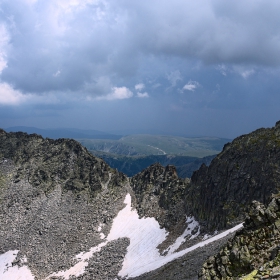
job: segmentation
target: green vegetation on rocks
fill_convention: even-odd
[[[273,198],[267,207],[257,201],[253,201],[251,205],[242,230],[236,233],[235,237],[224,246],[217,255],[209,258],[204,264],[199,276],[199,280],[224,279],[268,279],[280,277],[280,198]]]

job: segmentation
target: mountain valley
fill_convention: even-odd
[[[176,168],[172,165],[163,166],[157,162],[128,178],[119,169],[114,169],[75,140],[67,139],[54,140],[34,134],[0,131],[0,274],[3,280],[10,279],[25,275],[25,279],[188,279],[244,279],[241,277],[276,277],[280,258],[278,254],[280,209],[278,198],[280,179],[280,121],[273,128],[259,129],[249,134],[240,136],[224,146],[223,150],[214,158],[200,159],[206,161],[190,176],[179,176]],[[166,161],[168,156],[161,155],[162,159]]]

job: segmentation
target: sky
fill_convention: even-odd
[[[208,136],[232,138],[261,127],[272,127],[280,118],[280,0],[201,0],[197,1],[183,0],[164,1],[160,0],[21,0],[0,0],[0,127],[5,128],[13,126],[32,126],[40,128],[70,128],[92,129],[110,132],[124,132]]]

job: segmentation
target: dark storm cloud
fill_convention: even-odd
[[[129,33],[141,49],[157,54],[162,53],[169,55],[188,57],[195,57],[205,62],[212,63],[245,63],[274,65],[278,65],[280,61],[280,56],[278,51],[280,42],[279,33],[280,19],[278,15],[280,5],[279,1],[223,1],[179,1],[165,2],[163,6],[161,1],[154,1],[147,6],[147,1],[124,1],[131,17],[128,18]]]
[[[1,79],[23,92],[36,93],[58,90],[84,91],[92,88],[91,94],[104,94],[103,90],[98,90],[98,78],[106,76],[114,86],[119,81],[126,82],[137,74],[138,67],[146,60],[139,60],[140,55],[154,55],[157,59],[161,59],[160,55],[188,58],[195,58],[205,63],[217,64],[224,63],[263,65],[278,65],[280,61],[280,35],[279,31],[280,19],[278,13],[280,6],[279,1],[188,1],[178,0],[170,2],[152,1],[56,1],[21,1],[1,1],[1,21],[8,30],[10,37],[10,42],[7,54],[7,61],[8,67],[3,70]]]

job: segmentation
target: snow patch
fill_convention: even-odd
[[[175,252],[180,246],[183,243],[187,240],[189,240],[193,239],[199,235],[200,233],[200,228],[199,224],[195,219],[193,216],[189,216],[188,218],[187,216],[186,222],[187,226],[183,234],[177,238],[175,242],[164,251],[167,252],[168,250],[168,255],[169,255]]]
[[[155,147],[150,145],[146,145],[148,146],[158,150],[159,151],[163,153],[163,155],[164,155],[168,154],[163,150],[157,147]]]
[[[206,240],[212,237],[212,235],[206,234],[204,235],[202,240]]]
[[[103,247],[109,242],[107,241],[106,241],[90,249],[90,251],[85,253],[83,252],[77,255],[76,254],[75,260],[76,258],[79,262],[69,269],[65,271],[61,271],[50,275],[46,278],[44,279],[46,280],[50,279],[52,277],[62,277],[67,280],[72,276],[76,276],[77,277],[85,273],[85,269],[88,265],[88,261],[95,253],[100,251],[102,247]]]
[[[206,234],[204,235],[202,240],[206,240],[218,234],[218,232],[216,229],[215,232],[214,231],[213,235]]]
[[[97,232],[101,232],[103,225],[104,224],[100,223],[97,230],[99,231]]]
[[[202,247],[214,241],[216,241],[228,235],[229,234],[234,232],[243,227],[242,223],[238,225],[213,237],[199,243],[191,247],[185,249],[179,252],[171,254],[172,255],[163,256],[159,256],[161,257],[156,260],[155,260],[147,265],[140,268],[141,269],[136,269],[131,273],[127,276],[131,277],[135,277],[147,272],[149,272],[158,268],[166,264],[167,263],[172,261],[177,258],[181,257],[187,253],[188,253],[200,247]]]
[[[153,218],[146,218],[140,219],[136,210],[132,210],[131,205],[131,197],[128,193],[124,202],[127,204],[125,208],[121,210],[113,222],[112,228],[107,238],[108,240],[112,240],[123,237],[128,237],[130,240],[130,244],[127,249],[128,251],[124,259],[122,270],[119,272],[119,276],[125,277],[124,276],[132,274],[134,270],[140,269],[156,259],[158,259],[160,256],[157,246],[163,242],[168,234],[165,229],[161,229],[157,221]]]
[[[157,246],[163,242],[167,238],[168,233],[165,229],[161,229],[157,221],[153,218],[139,218],[137,211],[132,209],[131,204],[131,197],[128,193],[124,201],[126,205],[118,214],[113,221],[112,227],[109,234],[106,239],[104,234],[101,232],[103,224],[100,224],[98,228],[101,237],[105,241],[92,248],[87,252],[82,252],[75,257],[77,264],[65,271],[50,274],[45,280],[49,279],[54,276],[58,277],[62,277],[67,280],[72,276],[79,276],[85,273],[85,269],[88,265],[88,261],[94,254],[98,252],[111,241],[121,238],[126,237],[130,239],[130,244],[127,249],[127,253],[124,259],[122,268],[118,275],[122,277],[136,277],[142,274],[156,269],[175,259],[180,257],[189,252],[224,237],[230,233],[242,228],[242,223],[233,228],[201,242],[191,247],[178,252],[174,253],[185,240],[186,235],[190,239],[195,238],[200,232],[200,228],[198,223],[194,218],[190,216],[186,218],[187,227],[182,236],[178,237],[174,244],[170,246],[169,253],[165,256],[160,255]],[[10,251],[0,255],[0,276],[1,280],[35,280],[27,266],[20,267],[11,265],[18,253],[18,251]],[[23,262],[27,262],[25,256]]]
[[[27,266],[18,267],[17,265],[12,266],[12,263],[16,258],[19,251],[17,250],[13,250],[15,251],[9,251],[5,253],[0,255],[0,276],[1,280],[34,280],[34,278],[30,270]],[[25,256],[23,261],[27,262],[27,260]]]
[[[146,218],[140,219],[136,210],[132,210],[131,203],[131,198],[130,194],[127,194],[124,202],[127,206],[119,212],[117,216],[113,221],[112,227],[106,241],[93,248],[88,252],[83,252],[77,255],[76,258],[79,262],[69,269],[65,271],[61,271],[57,273],[54,273],[47,277],[46,280],[54,276],[61,277],[67,280],[72,276],[80,276],[85,272],[85,268],[88,264],[88,259],[92,257],[97,252],[109,242],[121,238],[126,237],[130,239],[130,244],[127,249],[127,253],[124,259],[123,265],[119,275],[124,277],[124,276],[132,274],[135,269],[140,270],[147,265],[160,257],[160,255],[157,246],[164,241],[168,233],[164,229],[160,229],[158,222],[153,218]],[[101,224],[98,229],[99,233],[101,230]]]
[[[75,257],[81,261],[72,268],[65,272],[60,272],[52,276],[62,276],[69,280],[70,275],[77,276],[83,274],[88,263],[88,259],[91,257],[110,241],[115,240],[119,238],[126,237],[130,239],[130,244],[127,249],[127,253],[124,259],[122,268],[118,275],[122,277],[136,277],[142,274],[156,269],[175,259],[180,257],[189,252],[224,237],[230,233],[242,228],[242,224],[240,224],[235,227],[215,236],[201,242],[189,248],[187,248],[179,252],[174,253],[179,247],[187,235],[190,239],[195,238],[200,232],[200,228],[198,223],[193,217],[189,216],[186,221],[187,227],[185,231],[175,242],[170,248],[168,255],[164,256],[160,255],[157,246],[165,240],[168,234],[165,229],[160,229],[158,222],[153,218],[144,218],[140,219],[136,210],[132,210],[131,205],[131,198],[130,194],[127,194],[124,202],[127,206],[119,212],[117,216],[113,221],[112,227],[106,241],[91,249],[90,252],[85,253],[81,253]],[[193,232],[196,228],[197,232]]]

